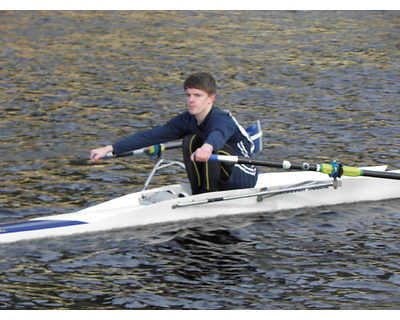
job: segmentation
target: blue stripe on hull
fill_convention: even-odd
[[[86,222],[70,220],[28,220],[30,221],[17,222],[2,224],[0,224],[0,234],[18,232],[38,230],[44,229],[61,227],[77,225],[82,224],[86,224]]]

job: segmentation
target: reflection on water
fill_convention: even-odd
[[[217,106],[229,108],[245,126],[260,118],[265,131],[265,149],[259,157],[264,159],[321,162],[335,159],[349,165],[387,164],[392,168],[399,168],[398,160],[400,139],[399,80],[399,11],[298,12],[250,11],[105,11],[95,12],[63,11],[2,11],[1,16],[1,60],[0,95],[1,169],[0,217],[2,221],[75,210],[128,193],[142,185],[154,161],[148,158],[123,158],[92,166],[87,160],[91,148],[112,142],[130,132],[160,124],[167,118],[183,110],[182,80],[191,72],[202,70],[213,72],[219,83]],[[273,216],[256,216],[137,229],[84,236],[2,246],[0,308],[37,308],[311,309],[397,308],[399,277],[398,200],[317,210],[288,212]],[[185,180],[185,174],[171,169],[167,175],[158,177],[157,185]]]

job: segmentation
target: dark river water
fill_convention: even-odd
[[[182,81],[193,71],[208,71],[214,74],[219,85],[216,105],[230,109],[245,127],[260,118],[264,131],[264,149],[258,157],[262,159],[320,162],[335,160],[354,166],[385,164],[399,170],[400,120],[400,11],[116,11],[1,11],[0,16],[1,89],[0,120],[0,222],[74,211],[138,190],[142,186],[154,161],[149,157],[121,158],[94,165],[87,161],[90,149],[114,142],[132,132],[160,124],[185,108]],[[0,309],[341,309],[400,309],[400,199],[261,214],[192,221],[0,245]],[[154,181],[154,186],[186,180],[180,170],[171,169]],[[179,159],[179,152],[170,150],[165,156]]]

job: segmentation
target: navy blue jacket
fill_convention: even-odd
[[[237,155],[246,157],[250,156],[253,150],[253,144],[246,131],[240,126],[232,115],[227,111],[223,111],[216,107],[212,107],[209,113],[200,125],[197,125],[196,118],[187,111],[176,116],[163,125],[139,132],[120,140],[113,144],[114,152],[116,154],[148,146],[175,140],[181,139],[189,134],[196,134],[203,141],[213,146],[214,151],[218,151],[226,144],[233,148]]]

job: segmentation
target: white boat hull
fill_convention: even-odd
[[[389,199],[400,198],[400,180],[396,180],[362,177],[340,177],[341,186],[337,188],[329,187],[317,184],[303,189],[297,187],[292,190],[285,187],[308,181],[313,181],[317,183],[331,183],[332,179],[319,172],[297,172],[264,173],[259,175],[259,180],[255,188],[217,192],[171,199],[152,204],[143,204],[142,197],[168,190],[178,193],[190,194],[188,183],[163,187],[129,194],[76,212],[42,217],[16,223],[0,225],[0,243],[4,243],[39,238],[57,236],[65,236],[78,233],[91,232],[192,219],[199,219],[210,218],[222,215],[231,215],[274,211],[342,204],[363,201],[375,201]],[[384,171],[386,167],[369,167],[368,170],[375,170]],[[268,194],[269,190],[275,190],[277,194]],[[264,198],[256,195],[265,191]],[[280,192],[278,188],[284,188],[284,192]]]

